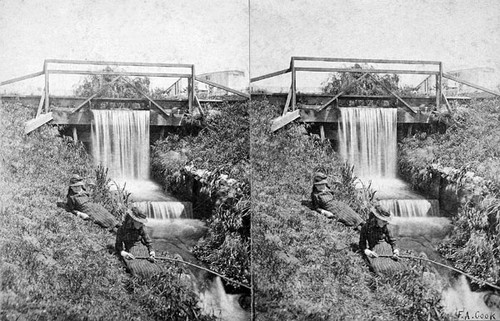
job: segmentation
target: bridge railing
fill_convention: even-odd
[[[189,113],[192,113],[194,108],[198,108],[203,113],[200,103],[196,96],[196,92],[195,81],[199,81],[245,98],[249,99],[250,95],[217,83],[212,82],[196,77],[194,64],[160,63],[136,62],[106,61],[69,60],[57,59],[45,59],[42,71],[0,82],[1,86],[40,76],[44,76],[45,84],[37,112],[37,118],[41,113],[43,108],[47,114],[50,106],[50,75],[55,74],[78,75],[105,75],[116,76],[111,82],[106,84],[90,97],[76,107],[73,112],[78,111],[104,91],[107,88],[120,79],[126,82],[146,99],[148,100],[151,105],[166,117],[171,116],[153,98],[129,81],[122,77],[127,76],[142,76],[151,77],[178,78],[174,85],[178,84],[181,79],[188,79],[188,105]],[[155,72],[133,71],[87,70],[79,70],[64,68],[54,68],[54,65],[85,65],[133,67],[141,67],[172,68],[181,69],[181,72]]]

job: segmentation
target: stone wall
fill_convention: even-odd
[[[441,210],[451,216],[456,214],[460,205],[470,202],[478,204],[491,193],[492,187],[492,182],[476,175],[472,172],[464,170],[459,170],[437,164],[431,164],[422,169],[415,168],[410,171],[406,170],[400,173],[406,181],[410,182],[413,187],[430,198],[438,199],[440,204]]]

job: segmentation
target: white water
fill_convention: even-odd
[[[97,165],[101,164],[109,169],[108,175],[116,179],[149,179],[149,121],[150,111],[116,110],[92,110],[94,121],[92,124],[92,154]]]
[[[130,198],[137,206],[145,211],[149,219],[146,225],[151,230],[155,246],[158,250],[162,249],[170,253],[193,259],[190,250],[206,232],[206,228],[203,222],[193,219],[192,203],[188,202],[180,202],[173,197],[164,193],[161,187],[149,179],[149,150],[150,146],[149,133],[149,111],[113,110],[93,110],[94,121],[92,125],[92,154],[97,165],[102,165],[108,168],[108,174],[113,180],[110,189],[124,189],[130,193]],[[249,314],[240,307],[237,301],[238,296],[226,294],[220,279],[216,279],[208,289],[199,293],[200,305],[205,314],[213,314],[221,320],[249,320]]]
[[[401,217],[426,217],[439,216],[439,203],[437,200],[417,199],[387,199],[385,200],[380,200],[380,204],[391,212],[396,216]]]
[[[397,178],[397,108],[340,108],[341,114],[341,123],[339,127],[339,151],[343,159],[354,166],[354,172],[364,186],[371,184],[371,188],[377,191],[376,196],[395,216],[412,217],[439,216],[439,207],[437,201],[427,200],[413,192],[405,182]]]
[[[452,286],[443,291],[443,296],[442,301],[445,312],[453,315],[458,320],[497,320],[500,316],[500,309],[493,306],[489,307],[486,304],[484,298],[488,292],[473,292],[470,288],[465,276],[461,275]]]
[[[133,203],[140,209],[145,212],[148,218],[165,220],[174,219],[186,219],[193,218],[192,207],[192,203],[188,202],[170,201],[143,201]]]
[[[340,152],[341,156],[352,165],[354,165],[356,175],[360,177],[385,178],[392,178],[396,177],[396,166],[397,146],[396,142],[397,128],[397,108],[340,108],[341,112],[341,124],[339,132]]]

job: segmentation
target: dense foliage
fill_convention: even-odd
[[[133,282],[125,271],[122,263],[114,253],[115,235],[88,221],[83,221],[56,204],[65,201],[69,179],[73,173],[77,173],[96,182],[95,192],[96,200],[111,208],[117,214],[126,199],[122,197],[111,201],[112,197],[104,193],[108,181],[104,169],[95,170],[84,148],[71,139],[59,137],[57,127],[43,126],[28,136],[24,134],[24,122],[34,117],[36,107],[7,102],[0,107],[0,276],[0,319],[18,320],[155,320],[168,313],[175,315],[187,315],[181,310],[187,307],[202,319],[189,291],[179,283],[179,273],[174,270],[163,276],[164,284],[150,282],[148,292],[144,292],[147,280]],[[152,295],[162,292],[163,296],[156,302],[149,302]]]
[[[344,182],[340,199],[364,215],[374,195],[368,190],[356,191],[352,186],[352,169],[342,163],[329,144],[321,142],[318,137],[307,135],[301,124],[290,124],[275,133],[270,132],[270,120],[280,114],[278,108],[265,102],[252,102],[251,117],[252,195],[252,265],[256,314],[257,320],[444,320],[439,304],[440,292],[424,284],[421,267],[398,274],[395,278],[383,278],[373,275],[360,254],[356,252],[360,234],[340,223],[329,220],[307,207],[312,185],[313,172],[320,170],[342,178]]]
[[[205,263],[212,269],[226,276],[246,284],[250,284],[250,219],[249,208],[250,196],[249,177],[250,173],[249,164],[249,131],[248,102],[232,104],[225,104],[210,112],[202,123],[203,128],[193,134],[188,131],[170,135],[155,144],[152,155],[152,169],[154,177],[162,182],[163,186],[179,198],[193,203],[193,209],[196,217],[206,218],[209,234],[198,243],[193,252],[198,259]]]
[[[381,76],[380,74],[370,74],[366,75],[362,72],[336,72],[331,74],[328,78],[322,85],[322,92],[329,94],[337,94],[342,92],[347,95],[354,95],[379,96],[388,95],[392,92],[402,95],[409,96],[414,96],[418,94],[411,88],[403,86],[399,84],[400,79],[397,74],[386,74]],[[353,70],[362,68],[365,69],[373,69],[372,66],[362,66],[356,63],[352,68]],[[366,101],[363,103],[374,104],[382,104],[382,101]]]
[[[454,229],[449,239],[443,243],[440,250],[444,256],[453,262],[455,266],[489,282],[500,284],[500,230],[499,226],[500,218],[500,166],[500,100],[491,100],[475,101],[468,105],[455,105],[451,114],[440,115],[439,119],[448,125],[446,132],[420,133],[403,140],[400,146],[400,172],[411,181],[418,182],[417,186],[422,190],[432,190],[432,181],[445,182],[456,186],[459,205],[454,221]]]

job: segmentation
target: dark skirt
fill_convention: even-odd
[[[377,274],[390,275],[403,270],[407,267],[399,261],[396,261],[389,257],[383,257],[371,258],[367,257],[368,261],[372,270]],[[392,249],[389,244],[385,242],[381,242],[375,246],[372,250],[379,255],[392,255]]]
[[[361,216],[346,204],[340,201],[330,200],[325,205],[324,209],[332,213],[335,219],[347,226],[351,226],[356,227],[364,222]]]
[[[151,262],[146,259],[138,259],[128,260],[126,259],[124,260],[128,270],[132,275],[146,277],[161,273],[162,269],[162,262],[154,262],[156,263]],[[133,255],[137,257],[149,257],[149,254],[147,248],[141,244],[132,247],[129,252]]]
[[[88,214],[93,222],[104,228],[110,229],[117,226],[119,223],[117,219],[107,210],[101,205],[96,203],[89,202],[82,205],[82,209],[81,212]]]

